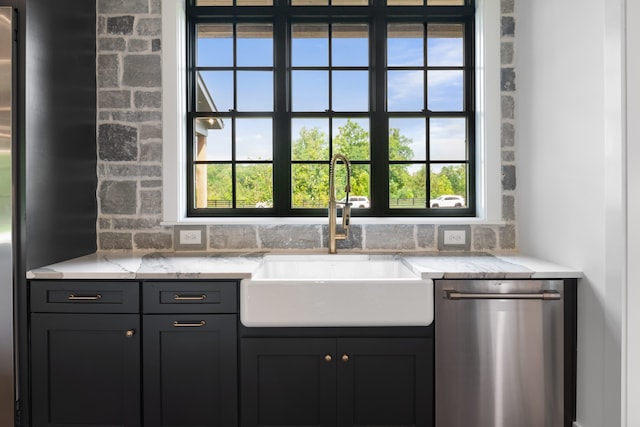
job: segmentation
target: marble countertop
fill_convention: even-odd
[[[270,252],[162,253],[119,253],[99,252],[32,270],[27,273],[27,279],[238,279],[249,278],[262,261],[262,257]],[[549,279],[582,278],[582,271],[525,255],[494,255],[482,253],[410,253],[393,254],[405,259],[411,266],[414,271],[421,274],[422,278],[439,279],[445,278],[458,279]],[[320,252],[304,252],[311,257]]]

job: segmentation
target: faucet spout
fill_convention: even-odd
[[[329,231],[329,253],[333,254],[337,253],[337,249],[336,244],[337,240],[343,240],[348,238],[349,234],[350,211],[349,194],[350,190],[351,168],[351,164],[347,158],[342,154],[336,153],[332,158],[330,163],[329,178],[329,205],[328,209]],[[345,188],[346,196],[344,205],[342,209],[342,233],[338,232],[337,227],[337,204],[335,196],[335,168],[338,161],[340,161],[346,166],[346,183]]]

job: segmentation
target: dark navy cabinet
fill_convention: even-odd
[[[31,423],[33,427],[99,426],[122,427],[198,426],[202,427],[235,426],[238,420],[237,369],[237,283],[233,281],[138,282],[134,281],[41,281],[30,281],[30,313],[31,386],[32,394]]]
[[[244,338],[241,342],[241,384],[242,426],[249,427],[275,425],[282,426],[397,426],[433,427],[433,340],[429,337],[315,337]]]
[[[140,422],[140,318],[138,312],[138,284],[134,282],[44,282],[32,284],[31,351],[32,426],[37,427],[52,426],[138,426]]]
[[[149,282],[143,284],[143,365],[144,425],[148,427],[173,426],[236,426],[238,417],[237,392],[237,282]]]

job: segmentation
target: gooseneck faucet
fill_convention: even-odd
[[[329,233],[329,253],[334,254],[337,252],[336,241],[347,239],[349,235],[350,207],[349,199],[351,172],[351,165],[348,159],[344,155],[337,153],[331,158],[329,173],[329,205],[328,209]],[[344,205],[342,209],[342,226],[343,232],[339,233],[337,229],[337,203],[335,197],[335,168],[338,161],[340,161],[346,166],[346,183],[345,188],[346,196]]]

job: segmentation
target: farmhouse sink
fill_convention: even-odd
[[[371,255],[268,255],[253,273],[251,279],[242,279],[240,296],[241,322],[247,327],[289,327],[376,326],[426,326],[433,322],[433,281],[422,278],[410,269],[402,260],[391,256]]]

